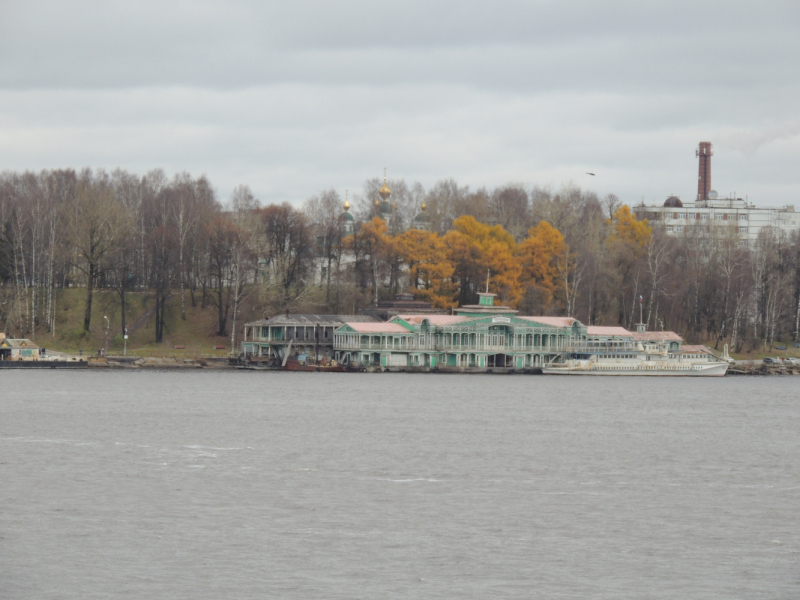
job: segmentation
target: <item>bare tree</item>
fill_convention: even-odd
[[[325,282],[325,301],[327,306],[331,307],[331,290],[332,274],[335,266],[338,273],[343,248],[342,241],[345,233],[343,221],[339,218],[343,210],[340,196],[332,189],[307,199],[304,209],[315,234],[316,245],[316,255],[325,265],[322,269]]]
[[[83,328],[85,332],[90,332],[94,288],[98,279],[107,267],[105,259],[120,238],[126,222],[121,216],[122,213],[107,182],[93,178],[91,172],[85,170],[81,175],[77,186],[75,199],[67,211],[71,245],[76,249],[77,259],[73,264],[85,276],[86,288],[86,302]]]

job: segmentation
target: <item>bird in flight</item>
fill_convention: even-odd
[[[591,176],[595,176],[595,173],[587,172],[586,174]]]

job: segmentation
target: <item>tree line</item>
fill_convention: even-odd
[[[72,287],[84,289],[83,332],[94,329],[92,307],[96,290],[114,291],[122,334],[126,329],[128,294],[135,292],[150,295],[156,342],[162,343],[169,318],[186,318],[187,305],[215,311],[215,335],[233,335],[244,320],[289,310],[349,314],[405,291],[444,310],[477,301],[477,293],[488,286],[500,302],[527,314],[574,316],[587,324],[633,326],[641,317],[650,329],[673,329],[690,341],[729,342],[736,351],[799,336],[800,323],[800,237],[765,228],[754,245],[741,245],[735,226],[687,227],[681,238],[667,235],[661,223],[639,220],[614,194],[602,197],[569,184],[558,190],[514,184],[474,190],[445,179],[427,190],[420,184],[389,180],[390,197],[380,198],[381,179],[370,179],[352,199],[351,217],[343,218],[344,197],[332,189],[318,193],[297,208],[288,203],[261,205],[247,186],[238,186],[224,205],[208,179],[183,173],[169,178],[159,169],[140,176],[121,170],[108,172],[84,169],[0,174],[0,316],[6,328],[27,335],[56,334],[59,290]]]

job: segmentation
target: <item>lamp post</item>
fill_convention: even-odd
[[[106,352],[107,346],[107,342],[108,332],[110,324],[110,321],[107,316],[103,316],[106,322],[105,334],[105,338],[103,350],[103,355],[104,357]]]
[[[128,336],[127,333],[127,328],[124,328],[123,342],[124,346],[123,351],[123,356],[126,356],[126,349]]]

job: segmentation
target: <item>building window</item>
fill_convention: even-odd
[[[740,246],[745,246],[747,245],[747,241],[745,240],[740,240],[739,243]]]
[[[674,227],[672,226],[667,226],[666,229],[667,232],[672,232],[674,229]]]
[[[747,221],[748,219],[748,215],[746,214],[739,214],[739,220],[742,221]]]
[[[715,220],[723,220],[725,215],[721,214],[715,214]]]
[[[739,233],[746,233],[748,232],[748,228],[746,227],[739,227]]]
[[[693,220],[697,218],[697,214],[695,213],[689,213],[688,218],[691,220]]]
[[[683,226],[677,226],[677,232],[682,232],[684,228]]]
[[[702,220],[708,220],[708,216],[710,216],[707,214],[702,214],[701,217]]]
[[[686,214],[684,213],[679,213],[678,216],[679,219],[686,219]]]

